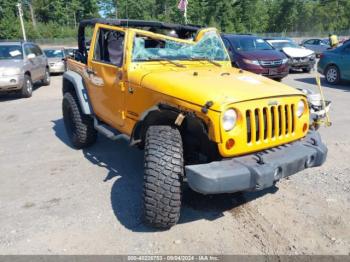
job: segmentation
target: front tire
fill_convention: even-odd
[[[42,82],[44,86],[49,86],[50,84],[51,79],[50,77],[50,73],[48,68],[45,69],[45,74],[43,79]]]
[[[24,80],[23,85],[21,91],[22,98],[23,97],[28,98],[32,96],[33,88],[33,84],[30,76],[26,74],[25,76],[24,74]]]
[[[143,193],[144,209],[144,219],[146,223],[154,227],[161,228],[169,228],[175,225],[179,221],[181,206],[181,198],[182,192],[181,188],[184,171],[183,148],[181,135],[178,129],[170,126],[152,126],[147,129],[145,144],[144,169],[144,189]]]
[[[336,66],[332,65],[330,66],[328,66],[325,72],[325,78],[328,83],[333,84],[338,84],[340,81],[340,74],[339,70]]]
[[[72,144],[75,148],[80,149],[85,148],[95,143],[97,136],[97,132],[94,127],[93,120],[90,116],[83,114],[77,101],[76,97],[68,92],[64,94],[62,105],[63,117],[67,134]]]

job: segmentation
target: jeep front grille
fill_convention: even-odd
[[[275,67],[280,67],[278,66],[282,65],[283,61],[281,60],[260,60],[259,62],[262,67],[272,68]]]
[[[252,110],[246,110],[247,136],[247,143],[252,144],[259,143],[264,141],[267,142],[272,139],[281,138],[286,137],[294,133],[296,120],[295,117],[295,108],[294,104],[288,104],[284,105],[280,105],[272,106],[261,108],[256,108]]]

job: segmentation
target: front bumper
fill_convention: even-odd
[[[24,79],[22,75],[14,75],[12,76],[0,76],[0,91],[8,91],[21,89],[23,85],[23,79]]]
[[[300,59],[295,59],[291,58],[290,61],[290,67],[293,69],[311,68],[313,68],[316,62],[315,60],[305,59],[306,60]]]
[[[288,144],[256,153],[240,157],[205,164],[195,165],[190,165],[185,167],[186,174],[189,186],[194,190],[203,194],[209,194],[230,193],[242,191],[256,191],[271,187],[274,183],[282,178],[295,174],[307,168],[320,166],[325,162],[327,155],[327,148],[322,142],[319,133],[311,130],[304,139]]]

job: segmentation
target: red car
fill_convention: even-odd
[[[243,35],[223,34],[222,38],[229,53],[232,61],[232,65],[239,68],[274,79],[279,81],[289,74],[289,59],[281,52],[275,49],[264,40],[263,39],[253,35]]]

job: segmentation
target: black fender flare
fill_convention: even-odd
[[[67,70],[63,75],[63,85],[62,90],[63,94],[73,88],[78,99],[82,112],[87,115],[92,115],[93,111],[89,101],[88,93],[83,79],[82,76],[75,72],[70,70]]]

